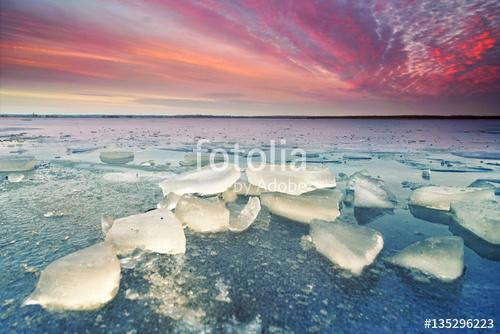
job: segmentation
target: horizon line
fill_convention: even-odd
[[[420,115],[342,115],[328,116],[314,115],[310,116],[300,115],[247,115],[206,115],[202,114],[186,115],[181,114],[175,115],[160,115],[120,114],[116,115],[106,114],[28,114],[0,114],[0,118],[4,118],[8,117],[15,118],[219,118],[264,119],[500,119],[500,115]]]

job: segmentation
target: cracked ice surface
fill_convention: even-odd
[[[413,190],[401,184],[463,188],[480,179],[500,180],[498,160],[486,158],[499,150],[499,137],[492,131],[500,126],[496,121],[359,120],[224,120],[175,119],[161,120],[90,119],[76,130],[71,120],[51,119],[2,119],[1,127],[21,130],[1,131],[0,155],[27,155],[36,157],[37,168],[21,172],[25,176],[21,182],[13,183],[1,179],[0,190],[0,321],[5,332],[37,332],[56,331],[106,333],[185,332],[264,332],[287,333],[320,332],[411,332],[422,326],[422,320],[433,313],[452,318],[459,314],[471,314],[479,318],[489,318],[500,291],[499,283],[491,278],[500,276],[500,263],[496,257],[483,257],[481,239],[472,244],[465,239],[463,259],[467,270],[451,283],[416,281],[402,270],[386,264],[385,259],[412,244],[433,237],[452,236],[451,226],[435,224],[413,217],[407,206]],[[298,146],[314,153],[305,156],[311,164],[328,166],[337,179],[336,191],[345,192],[347,176],[366,169],[373,178],[381,179],[399,202],[392,215],[382,215],[370,220],[365,226],[382,233],[385,247],[359,276],[348,276],[317,251],[309,237],[309,226],[272,213],[263,205],[254,222],[242,233],[198,233],[185,228],[186,250],[184,254],[171,255],[137,250],[119,257],[121,268],[120,286],[115,297],[98,310],[81,312],[51,312],[35,305],[21,305],[36,287],[40,272],[58,259],[103,241],[100,217],[107,215],[117,218],[149,212],[164,200],[158,182],[195,169],[180,164],[196,145],[196,137],[211,139],[210,149],[236,142],[247,151],[255,147],[267,148],[270,139],[286,138],[288,146]],[[118,150],[134,152],[134,160],[124,165],[103,164],[98,157],[101,150]],[[239,195],[234,201],[225,203],[232,219],[245,207],[250,197]],[[352,208],[343,207],[335,221],[353,224],[357,221]],[[177,198],[172,197],[163,204],[174,211]],[[263,190],[251,187],[249,196],[261,196]],[[422,170],[432,170],[431,180],[422,179]],[[482,153],[454,155],[449,153],[466,151]],[[302,213],[314,216],[315,210]],[[241,177],[237,182],[248,182]]]

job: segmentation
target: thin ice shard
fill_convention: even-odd
[[[232,186],[240,177],[241,173],[238,167],[232,164],[218,164],[214,165],[209,165],[197,170],[184,173],[159,183],[165,196],[166,195],[171,192],[181,195],[188,194],[213,195],[223,192]]]

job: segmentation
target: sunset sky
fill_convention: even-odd
[[[500,115],[500,5],[498,1],[371,0],[363,1],[298,1],[249,0],[245,1],[121,0],[84,1],[70,0],[1,0],[0,35],[0,113],[103,114],[167,114],[268,115],[372,115],[444,114]]]

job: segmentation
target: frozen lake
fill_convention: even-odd
[[[500,291],[500,264],[498,254],[485,254],[477,240],[465,240],[465,273],[453,283],[416,280],[411,274],[387,264],[384,259],[412,243],[433,236],[453,235],[447,225],[415,218],[407,207],[411,189],[422,185],[467,186],[479,179],[500,180],[500,120],[226,119],[187,118],[171,119],[44,119],[0,118],[0,156],[32,155],[38,160],[37,169],[26,173],[21,183],[0,180],[0,332],[103,332],[130,333],[161,332],[290,333],[423,332],[425,318],[493,318],[498,327]],[[38,306],[22,306],[23,302],[34,289],[40,272],[52,261],[102,240],[101,215],[122,217],[151,210],[162,198],[159,181],[194,167],[180,164],[200,139],[208,139],[203,148],[232,148],[236,142],[244,152],[254,148],[267,148],[273,140],[284,150],[300,148],[308,152],[308,163],[328,166],[336,176],[366,170],[370,175],[381,178],[399,202],[391,214],[361,216],[348,207],[342,210],[341,219],[379,230],[384,239],[384,248],[373,264],[357,277],[347,275],[321,255],[301,244],[301,237],[309,233],[309,226],[270,214],[263,208],[256,222],[244,233],[196,234],[186,229],[187,249],[185,255],[177,256],[135,253],[122,261],[121,281],[117,296],[100,310],[85,312],[49,312]],[[98,159],[102,149],[123,149],[135,152],[134,161],[122,166],[106,165]],[[131,182],[110,177],[110,173],[140,176]],[[430,180],[422,179],[422,170],[431,170]],[[338,176],[337,187],[343,191],[346,183]]]

